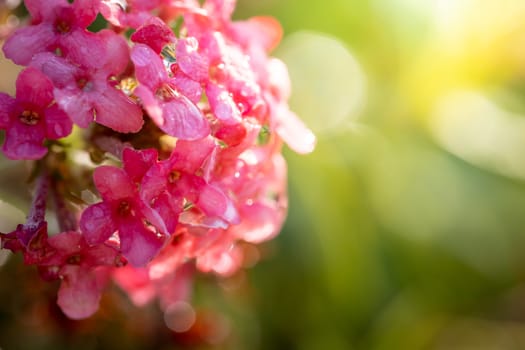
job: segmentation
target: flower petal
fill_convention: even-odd
[[[51,19],[54,15],[53,10],[60,6],[67,6],[67,2],[64,0],[47,0],[44,2],[41,0],[25,0],[24,4],[30,14],[31,14],[33,21],[39,22],[43,19]]]
[[[112,75],[117,75],[121,73],[126,69],[129,62],[129,57],[130,51],[127,43],[123,36],[119,35],[112,31],[107,29],[105,29],[98,32],[98,36],[104,41],[106,53],[106,62],[103,70],[107,72]]]
[[[312,152],[315,147],[316,140],[315,136],[294,113],[285,108],[281,108],[278,112],[278,123],[276,130],[278,134],[288,145],[291,149],[298,153],[304,154]]]
[[[99,9],[102,16],[109,22],[113,25],[120,27],[124,27],[124,23],[121,22],[123,12],[121,7],[119,6],[118,1],[112,0],[102,0],[100,4],[100,8]]]
[[[146,203],[150,203],[153,199],[159,195],[167,189],[167,178],[171,168],[164,162],[152,165],[150,169],[145,173],[142,179],[141,186],[140,196]]]
[[[63,279],[58,294],[58,304],[64,313],[71,319],[83,319],[92,315],[98,310],[101,293],[101,289],[97,282],[93,271],[77,266],[71,265],[67,265],[62,268],[61,273]]]
[[[96,68],[100,67],[101,63],[106,62],[106,48],[103,40],[95,34],[83,29],[78,28],[65,35],[60,37],[60,45],[63,50],[66,57],[73,62],[78,64],[83,67]]]
[[[5,141],[2,147],[4,154],[11,159],[29,159],[34,160],[42,158],[47,152],[47,148],[43,146],[43,141],[45,138],[45,126],[41,122],[36,125],[27,125],[18,121],[16,121],[6,132]]]
[[[76,18],[76,24],[80,27],[85,28],[94,21],[97,15],[100,4],[100,0],[75,0],[72,4]]]
[[[47,77],[37,69],[33,67],[29,67],[20,72],[16,82],[16,92],[17,100],[26,102],[34,106],[42,107],[42,109],[48,106],[53,99],[53,85],[49,78]]]
[[[114,279],[117,284],[121,288],[127,293],[135,305],[140,306],[144,306],[154,298],[156,293],[154,286],[150,281],[148,269],[144,268],[138,268],[128,265],[114,271],[113,276]]]
[[[46,136],[50,139],[58,139],[67,136],[71,133],[72,129],[72,122],[65,112],[60,109],[57,105],[54,105],[49,108],[45,110]]]
[[[262,203],[257,202],[250,205],[245,205],[240,208],[240,213],[243,219],[239,225],[235,226],[234,231],[237,237],[248,242],[257,243],[273,238],[279,231],[284,221],[285,213],[285,209],[280,210]]]
[[[139,43],[147,45],[153,49],[157,54],[160,54],[164,45],[176,41],[175,35],[173,33],[172,29],[166,25],[166,23],[157,17],[152,17],[149,19],[131,35],[131,40],[136,43]]]
[[[82,264],[89,266],[112,266],[110,267],[119,266],[122,262],[122,257],[119,252],[117,247],[111,241],[104,244],[97,245],[84,249],[82,259]]]
[[[168,75],[160,56],[148,46],[141,44],[136,44],[131,51],[131,59],[135,66],[136,77],[139,82],[153,90],[155,90],[168,81]]]
[[[128,147],[123,150],[123,165],[124,169],[131,179],[136,182],[140,182],[146,173],[156,162],[158,158],[158,153],[156,149],[135,150],[135,149]]]
[[[183,205],[183,198],[179,196],[174,196],[170,195],[166,190],[155,196],[155,199],[151,205],[152,210],[158,213],[163,222],[164,232],[169,235],[173,234],[179,221],[179,215],[182,211]]]
[[[196,205],[207,215],[213,217],[219,217],[231,223],[236,224],[240,222],[239,215],[232,202],[220,189],[212,185],[206,185],[201,190]]]
[[[168,231],[165,222],[163,218],[159,212],[148,206],[141,201],[137,204],[139,205],[140,211],[146,221],[150,224],[154,226],[157,230],[163,234],[169,234],[174,231]],[[177,216],[178,213],[175,211],[173,211],[165,214]]]
[[[240,123],[241,119],[241,114],[231,94],[225,89],[219,87],[219,86],[209,83],[206,87],[206,93],[211,108],[216,118],[217,118],[226,124],[236,124]]]
[[[16,100],[10,96],[4,93],[0,93],[0,129],[6,129],[10,124],[11,115],[16,107]]]
[[[83,128],[86,128],[94,118],[95,114],[93,106],[89,96],[78,89],[73,87],[74,88],[56,89],[54,91],[54,95],[57,102],[61,109],[65,111],[70,118],[79,126]]]
[[[128,175],[123,169],[112,166],[98,166],[93,173],[93,178],[96,186],[103,199],[107,201],[115,201],[123,199],[132,198],[136,195],[136,188]]]
[[[50,246],[59,251],[63,254],[71,254],[77,252],[85,243],[81,234],[77,232],[73,231],[62,232],[54,235],[48,238],[48,242]]]
[[[181,140],[177,141],[176,146],[171,155],[168,162],[170,167],[187,173],[192,174],[202,167],[204,163],[212,153],[215,148],[217,147],[214,141],[210,136],[196,141],[189,141]]]
[[[210,128],[208,122],[198,107],[193,104],[188,98],[183,95],[176,95],[168,101],[161,104],[163,112],[163,124],[158,126],[169,135],[185,140],[196,140],[207,136],[210,132]]]
[[[116,230],[116,228],[111,217],[111,211],[107,204],[102,202],[90,206],[83,211],[79,224],[87,243],[91,245],[102,243],[106,241]]]
[[[94,101],[95,113],[96,113],[95,120],[98,123],[106,126],[118,132],[125,133],[134,133],[139,131],[142,127],[144,122],[142,116],[143,116],[141,108],[122,92],[108,85],[107,87],[97,95],[98,98]]]
[[[197,104],[201,100],[202,94],[202,87],[199,82],[192,79],[185,74],[180,70],[175,73],[175,76],[171,79],[170,84],[176,87],[177,91],[189,98],[193,103]]]
[[[119,228],[119,234],[121,245],[121,250],[124,256],[133,266],[138,267],[146,265],[158,252],[164,243],[164,237],[159,237],[153,232],[147,229],[140,220],[130,220],[121,224]]]
[[[177,43],[176,50],[177,62],[181,70],[187,75],[193,79],[201,82],[209,79],[209,62],[206,56],[202,55],[198,52],[198,42],[193,36],[179,40]]]
[[[142,104],[144,108],[147,112],[149,116],[157,126],[163,124],[162,109],[159,102],[156,98],[152,92],[147,86],[140,85],[134,90],[134,94],[139,97]]]
[[[31,66],[35,67],[45,74],[46,76],[50,78],[56,88],[63,88],[75,84],[75,75],[78,74],[78,68],[73,65],[65,59],[48,52],[40,53],[34,56],[31,62]]]
[[[51,26],[45,23],[37,25],[24,27],[17,30],[6,41],[3,46],[3,50],[6,57],[10,59],[16,64],[25,66],[29,65],[33,56],[38,53],[46,51],[56,40]]]
[[[277,20],[272,17],[262,16],[253,17],[246,21],[239,21],[232,24],[232,31],[237,41],[245,45],[252,43],[257,43],[257,45],[261,45],[267,52],[270,51],[276,47],[282,38],[283,32],[282,28]]]

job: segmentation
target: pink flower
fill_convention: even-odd
[[[216,117],[224,121],[229,120],[223,116],[234,115],[240,112],[244,116],[249,115],[257,117],[263,122],[269,121],[272,127],[295,152],[310,153],[315,147],[315,136],[288,107],[287,102],[290,92],[287,68],[278,59],[268,59],[266,53],[276,46],[282,35],[282,30],[276,21],[267,17],[255,17],[245,21],[231,22],[230,17],[236,1],[214,0],[205,2],[206,16],[189,13],[185,15],[189,35],[198,38],[201,51],[206,52],[210,65],[211,81],[206,88],[211,107]],[[215,31],[217,27],[221,28],[220,32]]]
[[[43,144],[45,139],[58,139],[66,136],[72,131],[72,123],[66,114],[54,103],[53,94],[53,86],[50,80],[38,70],[30,67],[21,72],[16,83],[16,99],[0,92],[0,129],[6,129],[5,141],[2,150],[7,157],[13,159],[40,159],[49,151]]]
[[[249,56],[248,52],[244,52],[242,47],[232,42],[228,37],[226,32],[217,31],[213,23],[217,19],[210,14],[203,18],[199,15],[189,13],[184,16],[188,35],[184,41],[180,40],[177,45],[177,60],[181,70],[192,79],[199,81],[205,85],[207,96],[215,116],[222,121],[228,120],[231,124],[239,115],[261,117],[265,112],[265,107],[257,77],[250,63],[254,58]],[[226,110],[233,116],[226,116],[224,112]],[[206,76],[204,80],[200,72],[204,72]]]
[[[80,219],[80,227],[88,244],[93,245],[100,244],[104,242],[117,232],[120,239],[120,249],[129,262],[135,266],[143,266],[157,254],[164,242],[166,230],[162,221],[154,211],[144,204],[139,195],[137,187],[130,176],[122,169],[110,166],[102,166],[95,169],[93,176],[95,184],[103,200],[102,202],[90,206],[84,210]]]
[[[99,61],[99,68],[80,67],[65,59],[49,53],[36,54],[32,64],[42,70],[55,84],[54,95],[58,104],[78,126],[85,128],[94,120],[100,124],[122,133],[137,132],[142,128],[143,122],[141,108],[121,91],[116,88],[110,78],[117,76],[126,68],[128,60],[128,47],[124,40],[120,37],[107,31],[102,31],[98,35],[101,39],[101,43],[106,50],[108,61]]]
[[[86,318],[94,314],[98,309],[102,292],[109,280],[111,268],[121,266],[125,263],[118,252],[114,244],[102,244],[89,247],[80,233],[71,231],[60,233],[51,237],[47,241],[48,249],[51,253],[47,258],[39,263],[39,270],[42,276],[47,279],[61,278],[61,284],[58,293],[58,304],[62,310],[69,318],[76,319]]]
[[[115,247],[108,244],[103,244],[89,247],[79,232],[63,232],[48,238],[47,226],[44,222],[32,237],[24,253],[24,263],[38,265],[40,275],[44,279],[49,281],[58,279],[62,280],[58,294],[58,305],[67,316],[73,319],[81,319],[89,317],[98,310],[101,294],[108,281],[111,268],[126,264]],[[14,241],[9,240],[5,248],[14,249]],[[19,247],[23,242],[24,236],[19,234]]]
[[[214,113],[215,117],[227,125],[236,124],[240,123],[241,119],[241,113],[239,109],[234,100],[233,96],[224,88],[218,85],[212,84],[214,83],[209,83],[206,88],[206,92],[211,110]]]
[[[199,43],[208,54],[211,64],[210,68],[211,76],[211,81],[226,91],[232,98],[236,106],[243,115],[251,115],[256,117],[260,117],[264,109],[260,109],[263,102],[261,94],[261,88],[258,83],[256,74],[250,65],[251,60],[247,54],[241,50],[239,46],[229,44],[225,36],[222,33],[212,32],[203,37]]]
[[[208,135],[210,131],[209,125],[201,111],[192,101],[178,91],[176,86],[168,74],[160,57],[148,46],[141,44],[137,44],[132,48],[131,55],[131,59],[135,66],[137,80],[141,84],[133,91],[141,100],[144,107],[150,117],[158,126],[161,129],[169,135],[186,140],[194,140],[202,138]]]
[[[191,284],[195,269],[192,263],[186,263],[174,268],[164,265],[163,259],[155,259],[148,267],[142,268],[134,268],[129,265],[114,271],[113,277],[116,283],[128,294],[135,305],[142,306],[153,300],[157,296],[160,300],[161,308],[165,310],[176,302],[183,300],[187,300],[191,294]],[[160,269],[164,273],[159,273]]]
[[[38,159],[49,153],[34,169],[39,178],[27,221],[12,232],[1,235],[0,247],[23,253],[25,264],[36,264],[43,279],[61,281],[57,303],[68,317],[76,319],[89,317],[97,310],[103,289],[112,277],[138,306],[159,297],[162,310],[169,310],[175,302],[189,298],[192,276],[200,271],[229,277],[244,266],[246,246],[270,239],[281,230],[287,211],[286,166],[281,152],[284,142],[299,153],[312,152],[316,138],[287,106],[291,90],[286,65],[267,54],[280,40],[283,31],[275,19],[257,17],[244,21],[232,21],[236,0],[25,0],[32,24],[15,32],[6,42],[3,52],[17,63],[30,66],[21,73],[17,81],[16,99],[0,92],[0,129],[5,129],[4,153],[12,159]],[[71,132],[72,122],[89,131],[80,130],[83,142],[70,144],[44,141],[65,137]],[[99,12],[110,22],[109,28],[93,34],[86,29]],[[64,158],[78,160],[88,153],[93,162],[75,172]],[[100,199],[92,201],[84,176],[91,174]],[[67,194],[81,192],[84,202],[97,203],[83,206],[69,203]],[[60,233],[49,234],[46,218],[55,214]],[[48,196],[55,201],[51,211],[45,206]],[[126,35],[133,29],[131,51]]]
[[[259,243],[271,239],[280,231],[285,219],[288,205],[286,189],[286,163],[280,152],[267,155],[262,155],[267,160],[263,163],[251,164],[248,160],[238,168],[238,175],[230,185],[234,188],[238,188],[239,212],[242,219],[240,224],[230,228],[230,234],[237,239],[253,243]],[[247,181],[246,176],[251,177],[249,187],[242,183]]]
[[[26,0],[25,4],[33,19],[33,24],[18,30],[4,43],[3,50],[6,57],[11,59],[18,65],[28,65],[34,55],[43,52],[50,52],[58,50],[60,54],[81,65],[92,67],[97,65],[104,57],[104,52],[96,35],[85,29],[94,20],[97,14],[99,0],[75,0],[71,5],[65,0],[50,0],[46,1],[34,0]]]
[[[217,186],[207,181],[204,176],[205,163],[212,153],[216,146],[211,138],[207,138],[193,142],[179,140],[170,158],[155,165],[145,175],[142,182],[142,198],[163,217],[167,218],[166,223],[169,232],[174,232],[179,220],[191,225],[210,227],[226,227],[232,223],[238,223],[238,214],[231,199]]]
[[[210,67],[209,57],[199,51],[199,43],[195,37],[187,37],[178,41],[176,47],[176,52],[177,64],[180,70],[186,74],[189,77],[198,82],[205,83],[209,80],[209,65]]]
[[[46,202],[50,185],[50,178],[44,174],[39,177],[29,215],[26,223],[18,226],[16,230],[2,236],[2,248],[23,252],[25,263],[37,265],[41,276],[47,280],[61,279],[62,281],[58,295],[58,304],[67,316],[74,319],[86,318],[96,312],[102,291],[108,279],[111,267],[123,266],[126,262],[120,255],[113,242],[89,247],[80,233],[71,231],[62,232],[49,237],[45,220]],[[53,191],[57,190],[52,187]]]
[[[110,276],[110,271],[106,268],[102,266],[87,266],[65,265],[60,270],[59,275],[62,280],[58,294],[57,303],[66,316],[72,319],[84,319],[90,317],[98,310],[100,300],[102,293],[106,286]]]
[[[268,61],[265,66],[260,78],[261,83],[265,88],[265,98],[269,106],[270,120],[272,123],[271,127],[276,130],[277,134],[286,142],[288,146],[296,152],[303,154],[309,153],[314,150],[316,142],[316,138],[312,131],[308,129],[302,121],[289,108],[287,102],[291,92],[291,84],[289,80],[287,68],[283,62],[275,58]]]

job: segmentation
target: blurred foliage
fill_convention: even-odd
[[[106,295],[96,319],[78,322],[64,320],[54,305],[54,286],[41,286],[33,270],[28,272],[17,258],[10,258],[0,271],[0,349],[120,349],[170,349],[182,347],[197,349],[373,349],[377,350],[456,349],[525,349],[525,163],[525,3],[520,0],[332,0],[328,2],[297,0],[240,0],[237,18],[264,14],[275,16],[283,25],[286,38],[274,54],[288,63],[294,88],[290,106],[318,133],[318,147],[312,155],[302,156],[288,152],[290,205],[289,218],[281,235],[253,252],[262,259],[257,266],[221,282],[210,276],[199,278],[194,295],[197,323],[185,334],[169,332],[155,306],[135,310],[116,288]],[[0,163],[2,182],[0,197],[25,211],[28,195],[20,176],[26,170],[23,164]]]

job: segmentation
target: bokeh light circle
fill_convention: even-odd
[[[292,85],[292,95],[290,101],[290,106],[315,133],[322,134],[333,130],[347,124],[347,122],[356,118],[361,110],[365,100],[366,90],[366,80],[362,69],[357,60],[338,38],[314,32],[301,31],[291,35],[284,40],[277,52],[277,56],[287,64]]]

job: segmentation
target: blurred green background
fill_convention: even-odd
[[[276,239],[252,251],[259,264],[224,281],[207,276],[197,279],[194,300],[198,323],[184,335],[168,331],[156,306],[135,310],[116,288],[103,301],[103,308],[93,320],[74,322],[63,319],[54,307],[54,286],[39,287],[37,274],[23,267],[19,258],[11,257],[0,270],[0,347],[4,349],[178,349],[372,349],[381,350],[444,349],[525,349],[525,102],[525,2],[521,0],[329,0],[239,0],[236,18],[271,14],[281,22],[286,36],[274,54],[288,64],[293,86],[291,106],[318,135],[318,145],[313,154],[304,156],[288,151],[290,208],[286,227]],[[0,198],[8,196],[15,183],[5,177],[15,170],[4,162]]]

